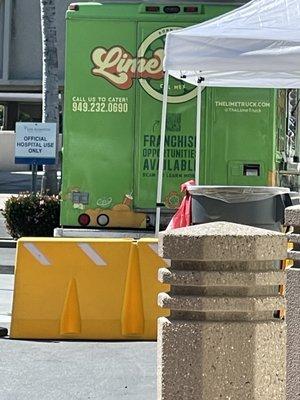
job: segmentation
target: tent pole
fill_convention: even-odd
[[[202,88],[201,81],[202,83],[201,77],[198,81],[197,92],[197,100],[196,121],[196,153],[195,158],[196,156],[195,163],[195,181],[196,185],[199,185],[200,169],[200,161],[201,139],[201,100],[202,100],[201,96],[203,87]]]
[[[161,127],[160,145],[159,158],[158,174],[157,191],[156,210],[155,233],[156,237],[159,233],[160,221],[160,216],[162,196],[162,183],[163,179],[164,159],[165,135],[166,131],[167,109],[168,93],[169,75],[168,71],[165,71],[164,79],[163,98],[162,110]]]

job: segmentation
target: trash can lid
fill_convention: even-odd
[[[202,185],[198,186],[194,185],[189,185],[187,188],[188,192],[193,196],[200,195],[230,203],[235,203],[255,201],[259,201],[263,200],[280,195],[291,193],[289,188],[279,187],[251,186],[222,186]]]

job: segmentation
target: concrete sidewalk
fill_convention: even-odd
[[[68,342],[46,341],[28,341],[1,339],[0,343],[1,349],[1,360],[5,360],[5,364],[0,362],[0,378],[1,400],[136,400],[156,400],[156,343],[146,342]]]
[[[15,250],[16,245],[16,241],[14,241],[7,231],[5,227],[5,220],[1,212],[4,206],[4,202],[13,194],[0,194],[0,274],[12,274],[14,271],[15,258],[16,248]]]
[[[32,176],[31,171],[10,172],[6,171],[0,173],[0,273],[3,272],[2,266],[13,265],[11,264],[7,264],[6,259],[7,258],[5,252],[2,251],[2,248],[13,248],[17,245],[12,239],[5,227],[5,220],[1,212],[5,206],[5,202],[12,196],[17,195],[21,192],[26,192],[31,191],[31,182]],[[37,188],[39,189],[41,185],[41,180],[43,173],[42,171],[38,171]]]
[[[0,274],[0,327],[3,327],[9,329],[10,325],[11,317],[11,312],[13,297],[14,275],[12,274]]]
[[[1,212],[4,209],[5,203],[11,196],[16,195],[21,192],[31,191],[31,172],[27,171],[13,172],[4,171],[0,172],[0,247],[5,246],[5,242],[2,244],[3,240],[7,240],[11,239],[11,237],[6,230],[5,225],[5,221],[3,216]],[[42,172],[38,172],[37,187],[40,188],[41,182]],[[0,255],[0,265],[1,263],[1,253]]]

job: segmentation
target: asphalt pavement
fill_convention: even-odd
[[[156,400],[156,342],[139,342],[63,341],[13,340],[8,337],[0,338],[0,400],[126,400]],[[14,248],[0,247],[0,327],[10,329],[13,295],[14,278],[13,271],[15,252]],[[12,194],[31,190],[31,176],[29,172],[9,173],[0,172],[0,209],[3,209],[4,203]],[[10,237],[4,226],[4,218],[0,216],[0,240],[9,242]]]
[[[32,185],[32,173],[29,171],[15,171],[11,172],[7,171],[0,171],[0,194],[17,194],[21,192],[31,191]],[[39,189],[41,185],[41,180],[42,172],[39,170],[37,180],[37,189]]]

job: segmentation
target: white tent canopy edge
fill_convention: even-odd
[[[183,29],[169,32],[166,39],[164,66],[165,73],[160,144],[160,157],[158,175],[156,223],[155,231],[158,235],[160,223],[160,210],[162,198],[162,185],[164,164],[163,159],[165,141],[169,75],[198,86],[196,122],[196,156],[195,179],[199,183],[201,99],[201,90],[204,86],[227,87],[282,88],[300,88],[300,0],[253,0],[240,8],[206,22]]]

